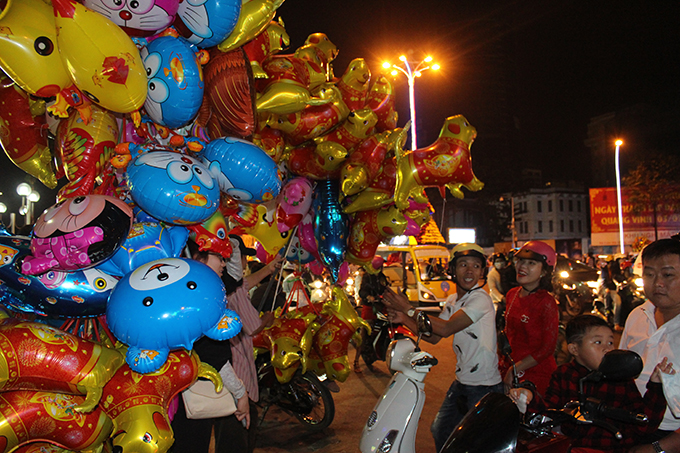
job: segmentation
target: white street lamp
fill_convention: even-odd
[[[615,154],[616,177],[617,187],[618,215],[619,228],[620,252],[623,256],[625,254],[624,233],[623,226],[622,201],[621,188],[620,167],[619,162],[619,156],[620,146],[624,143],[620,139],[615,142],[616,147]]]
[[[389,62],[384,62],[382,66],[386,69],[392,69],[391,75],[395,76],[400,72],[406,76],[408,82],[409,90],[410,121],[411,123],[411,150],[417,149],[416,122],[415,89],[415,79],[421,76],[423,72],[430,69],[437,70],[440,68],[439,64],[430,64],[433,60],[432,56],[428,56],[417,64],[414,69],[406,57],[403,55],[398,58],[403,63],[403,67]]]
[[[16,190],[18,195],[22,196],[22,204],[19,211],[20,214],[25,216],[25,225],[32,225],[33,207],[33,203],[34,203],[40,200],[40,194],[32,189],[30,185],[26,183],[22,183],[18,185]]]

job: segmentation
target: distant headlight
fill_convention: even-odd
[[[595,289],[598,287],[598,282],[596,281],[587,281],[586,283],[588,287]]]
[[[635,285],[639,288],[643,288],[644,284],[643,281],[644,280],[640,277],[634,280]]]
[[[569,278],[569,272],[567,271],[561,271],[560,274],[561,277],[564,278]]]

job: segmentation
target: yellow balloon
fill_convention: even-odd
[[[269,254],[276,254],[282,248],[287,245],[290,231],[282,233],[278,230],[275,212],[268,213],[267,207],[263,205],[257,205],[256,210],[258,214],[258,220],[253,227],[249,227],[244,229],[246,233],[254,237],[263,247]],[[272,219],[271,221],[267,219]]]
[[[72,84],[69,74],[63,64],[57,46],[57,35],[53,10],[48,2],[41,0],[8,0],[7,4],[0,15],[0,66],[5,73],[26,92],[42,97],[49,97],[54,96],[64,88]]]
[[[142,107],[146,98],[147,90],[147,81],[146,72],[137,48],[125,32],[117,25],[100,14],[89,9],[73,0],[53,0],[55,22],[59,30],[57,41],[62,59],[73,80],[80,90],[92,100],[109,110],[122,113],[130,113]]]
[[[218,49],[223,52],[227,52],[235,49],[250,41],[263,32],[273,18],[277,9],[283,4],[284,0],[251,0],[243,3],[237,24],[232,32],[223,42],[218,45]]]

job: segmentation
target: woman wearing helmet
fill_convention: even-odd
[[[535,384],[538,392],[544,394],[552,373],[557,368],[554,356],[558,333],[558,321],[559,315],[556,301],[551,294],[552,286],[551,282],[553,269],[556,262],[556,254],[553,248],[541,241],[529,241],[515,254],[516,272],[518,286],[510,290],[506,295],[505,331],[512,350],[511,356],[515,363],[519,377]],[[509,387],[512,383],[513,375],[509,362],[502,357],[501,366],[505,385]]]
[[[456,370],[456,379],[451,385],[431,427],[437,451],[439,451],[469,408],[473,407],[483,396],[490,392],[503,392],[503,386],[499,370],[496,341],[495,312],[491,297],[482,289],[487,270],[484,250],[476,244],[464,243],[453,248],[449,265],[449,271],[456,284],[456,293],[449,296],[439,318],[431,318],[433,332],[430,337],[423,337],[423,340],[435,344],[442,338],[456,334],[453,340],[453,348],[457,357]],[[384,295],[384,301],[393,322],[403,323],[412,331],[417,332],[417,326],[414,317],[415,311],[406,297],[395,293],[388,289]]]

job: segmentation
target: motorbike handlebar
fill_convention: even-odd
[[[423,357],[413,362],[413,365],[418,367],[425,366],[434,366],[438,364],[438,360],[434,357]]]
[[[609,407],[594,399],[588,399],[584,405],[585,412],[600,414],[605,417],[627,423],[638,423],[643,424],[648,422],[648,419],[646,415],[642,413],[637,414],[621,408]]]

